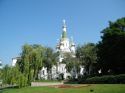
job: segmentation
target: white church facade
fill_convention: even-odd
[[[62,62],[65,57],[66,57],[65,55],[66,53],[70,53],[72,57],[75,57],[75,51],[76,47],[75,49],[75,44],[72,39],[69,39],[67,35],[67,28],[65,20],[63,20],[62,34],[60,39],[56,46],[56,52],[60,53],[59,54],[57,63],[56,67],[55,65],[52,66],[51,73],[51,78],[53,79],[55,79],[59,78],[59,74],[60,76],[61,74],[63,79],[68,79],[66,78],[75,76],[77,79],[77,73],[76,73],[72,71],[70,72],[72,73],[68,73],[66,68],[66,64],[65,64]],[[47,68],[43,67],[40,71],[39,76],[42,80],[43,79],[47,80],[48,78]],[[80,66],[80,74],[83,74],[84,68]]]
[[[2,60],[0,58],[0,70],[2,67]]]

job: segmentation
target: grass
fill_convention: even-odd
[[[90,86],[81,88],[57,88],[43,87],[29,87],[17,89],[16,88],[6,89],[2,91],[0,91],[0,93],[125,93],[125,84],[91,84]]]

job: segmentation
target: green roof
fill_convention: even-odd
[[[62,37],[63,38],[67,38],[67,33],[64,31],[63,30]]]

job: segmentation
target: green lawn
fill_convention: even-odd
[[[18,89],[14,88],[16,89],[6,89],[2,91],[0,91],[0,93],[125,93],[125,84],[93,84],[87,87],[79,88],[57,88],[43,87],[29,87]],[[95,91],[91,92],[90,91],[91,89]]]

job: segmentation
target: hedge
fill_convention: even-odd
[[[125,74],[121,74],[119,75],[109,75],[101,76],[97,76],[89,78],[88,78],[81,83],[85,83],[98,84],[125,84]]]

